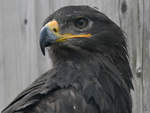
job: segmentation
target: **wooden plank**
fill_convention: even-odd
[[[20,89],[21,85],[19,86],[17,86],[16,79],[17,75],[16,66],[17,59],[16,58],[16,49],[17,45],[20,46],[16,43],[14,42],[18,41],[15,39],[17,36],[18,35],[16,30],[17,26],[15,17],[17,17],[16,15],[14,6],[15,2],[14,0],[14,3],[11,3],[10,1],[10,5],[6,4],[9,2],[5,1],[1,1],[0,13],[1,21],[1,26],[4,26],[1,29],[1,44],[2,42],[1,49],[1,55],[3,55],[2,61],[3,59],[1,74],[3,75],[1,75],[3,83],[2,86],[5,89],[0,89],[4,91],[2,92],[3,96],[2,98],[4,98],[3,101],[0,101],[1,104],[0,105],[6,105],[9,100],[14,96],[14,93],[18,90],[16,89]],[[3,13],[4,12],[6,13]]]
[[[3,50],[4,52],[3,46],[3,42],[2,31],[3,33],[2,28],[2,21],[0,21],[0,112],[1,110],[1,109],[4,105],[4,99],[5,101],[4,94],[5,89],[4,82],[4,78],[5,80],[4,73],[4,57]],[[2,19],[2,15],[0,14],[0,19]],[[0,3],[0,11],[2,6]],[[1,10],[0,12],[1,13]]]
[[[143,113],[150,113],[150,12],[149,14],[150,8],[150,2],[149,0],[145,0],[143,1],[144,3],[144,9],[143,13],[145,14],[143,14],[144,24],[143,35],[144,39],[143,40]]]
[[[5,56],[3,56],[2,61],[3,59],[2,67],[0,71],[2,79],[2,86],[0,90],[3,91],[2,98],[5,98],[0,101],[1,109],[5,106],[21,91],[29,84],[39,75],[37,61],[37,38],[35,34],[35,25],[34,18],[35,20],[34,13],[34,4],[33,0],[23,0],[25,1],[15,0],[11,1],[7,0],[1,0],[0,14],[1,20],[1,26],[3,26],[1,31],[1,35],[2,39],[1,40],[2,46],[1,50],[2,50],[0,54]]]
[[[128,46],[130,58],[130,62],[132,70],[134,76],[133,80],[134,84],[134,91],[132,92],[133,102],[133,113],[143,113],[143,102],[142,104],[143,98],[143,93],[142,69],[142,44],[143,36],[142,38],[143,30],[142,26],[143,22],[142,14],[143,8],[143,4],[141,3],[137,0],[121,0],[120,3],[120,23],[122,28],[127,34]]]

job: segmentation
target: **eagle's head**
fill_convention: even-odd
[[[50,54],[53,62],[54,66],[58,68],[56,72],[62,73],[63,77],[68,79],[66,81],[70,80],[74,76],[81,79],[83,83],[85,78],[91,77],[92,81],[94,77],[97,77],[99,82],[102,89],[98,95],[104,94],[101,99],[98,100],[98,102],[104,102],[96,105],[104,105],[99,107],[104,111],[109,112],[108,109],[113,113],[121,113],[125,112],[127,113],[131,113],[132,109],[132,104],[130,92],[130,89],[133,89],[132,80],[131,82],[132,75],[131,70],[129,64],[126,46],[126,39],[121,29],[112,21],[106,16],[102,13],[93,8],[86,6],[68,6],[60,9],[55,12],[47,18],[41,30],[40,39],[40,44],[43,54],[45,54],[45,48],[48,48]],[[89,91],[94,93],[93,86]],[[115,99],[112,101],[108,99],[108,98]],[[71,75],[70,78],[66,75]],[[97,93],[98,90],[94,91]],[[107,93],[106,95],[103,93]],[[83,77],[83,79],[80,78]],[[88,93],[89,92],[83,92]]]
[[[104,54],[114,54],[114,52],[116,52],[115,54],[122,55],[122,53],[126,54],[126,46],[125,37],[121,29],[113,22],[106,16],[102,13],[93,8],[92,8],[88,6],[67,6],[58,10],[48,17],[45,21],[42,30],[41,28],[40,39],[40,43],[41,49],[44,55],[45,55],[45,47],[49,48],[50,46],[55,54],[58,50],[60,52],[58,53],[63,53],[65,49],[65,53],[70,54],[73,52],[71,51],[76,51],[83,53],[87,51],[94,52],[98,52]],[[75,54],[79,54],[81,53],[77,53]]]

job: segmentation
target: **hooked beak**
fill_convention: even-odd
[[[57,21],[55,20],[53,20],[49,22],[43,27],[42,28],[40,34],[40,47],[43,54],[44,56],[45,54],[45,48],[52,45],[53,44],[57,42],[62,42],[68,39],[75,38],[79,38],[83,37],[84,38],[88,38],[92,36],[91,34],[81,34],[77,35],[69,34],[59,34],[59,26]]]

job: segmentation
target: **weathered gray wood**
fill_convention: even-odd
[[[43,20],[51,13],[57,9],[63,6],[70,5],[89,5],[93,7],[97,7],[101,12],[103,12],[119,25],[120,25],[125,32],[128,38],[128,46],[129,50],[130,62],[134,76],[133,80],[135,89],[132,93],[133,101],[133,113],[150,113],[150,82],[150,73],[150,37],[149,39],[150,31],[150,1],[148,0],[0,0],[0,92],[0,110],[9,103],[13,98],[36,78],[42,73],[51,67],[51,63],[47,56],[43,57],[40,51],[39,44],[39,33]]]
[[[46,4],[48,4],[43,2],[43,8],[43,12],[37,12],[36,7],[36,2],[33,0],[15,0],[11,1],[7,0],[1,0],[0,3],[0,21],[1,25],[0,34],[0,39],[1,43],[0,48],[0,57],[1,64],[0,71],[0,78],[1,76],[0,89],[1,93],[0,94],[0,109],[1,109],[5,106],[21,91],[43,72],[47,70],[46,65],[49,63],[44,63],[44,59],[43,61],[42,58],[45,59],[41,54],[39,47],[39,29],[41,28],[36,28],[41,24],[43,20],[38,20],[39,18],[37,20],[36,14],[43,16],[44,19],[47,14],[45,12],[49,10],[50,9],[46,9],[46,5],[44,8],[44,4]],[[43,65],[38,61],[42,61],[44,65]],[[44,13],[45,15],[41,15]]]
[[[0,111],[1,109],[4,105],[4,99],[5,101],[4,97],[4,93],[5,89],[4,82],[5,79],[4,74],[4,65],[3,67],[4,62],[4,58],[3,55],[4,57],[3,52],[4,51],[2,47],[3,47],[3,45],[2,40],[3,42],[2,33],[2,21],[0,21],[0,93],[1,91],[0,96]],[[1,8],[1,3],[0,6]]]
[[[149,0],[145,0],[143,1],[144,5],[144,9],[143,13],[144,12],[143,16],[144,22],[143,27],[144,25],[143,34],[143,60],[142,58],[143,64],[143,113],[150,113],[150,12],[149,14],[150,10],[150,2]]]

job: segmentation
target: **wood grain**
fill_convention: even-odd
[[[131,66],[134,76],[133,80],[135,89],[132,91],[133,103],[133,113],[150,113],[150,76],[150,37],[149,39],[150,33],[150,1],[148,0],[79,0],[17,0],[12,0],[14,1],[6,0],[1,0],[0,3],[0,92],[0,110],[10,103],[17,94],[25,88],[36,78],[41,74],[47,70],[51,68],[51,62],[48,57],[49,56],[43,57],[40,51],[39,44],[39,32],[42,25],[43,20],[50,14],[59,8],[68,5],[90,5],[91,7],[95,7],[100,11],[104,13],[108,16],[120,26],[124,30],[127,37],[127,41],[129,50],[130,62]]]
[[[143,63],[143,113],[150,113],[150,12],[149,14],[150,8],[150,1],[148,0],[144,0],[143,4],[144,2],[143,18],[144,22],[143,23],[144,28],[143,31],[143,61],[142,59]]]

